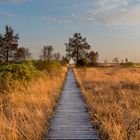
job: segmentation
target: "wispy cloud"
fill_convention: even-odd
[[[97,6],[98,5],[96,9],[92,9],[87,12],[86,14],[87,20],[91,21],[91,18],[94,21],[109,25],[115,25],[120,26],[118,25],[124,26],[129,25],[136,26],[140,26],[140,5],[136,4],[133,3],[133,5],[129,5],[129,0],[112,0],[114,1],[108,0],[101,0],[97,2]],[[138,3],[139,0],[137,0]]]
[[[49,18],[48,21],[58,22],[62,21],[61,22],[78,21],[86,21],[90,22],[99,23],[112,26],[140,26],[140,0],[99,0],[90,0],[90,3],[95,6],[92,6],[95,8],[91,8],[86,11],[83,13],[75,13],[70,15],[70,16],[59,18]],[[76,4],[75,5],[76,8],[80,8],[80,5]],[[85,0],[81,1],[83,2],[84,1],[85,3]]]
[[[117,22],[121,25],[129,25],[136,26],[140,26],[140,6],[135,6],[137,7],[130,8],[128,11],[124,12],[121,13],[117,15],[116,20],[114,18],[114,22]]]
[[[40,21],[41,20],[45,21],[49,23],[69,23],[74,21],[78,21],[82,19],[82,15],[80,14],[76,14],[74,13],[68,16],[60,17],[56,17],[42,16],[35,18],[34,17],[35,22],[36,20]]]

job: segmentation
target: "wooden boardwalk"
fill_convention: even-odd
[[[84,102],[78,86],[77,85],[76,80],[73,73],[72,69],[69,69],[64,86],[63,90],[62,91],[62,95],[59,101],[58,107],[56,109],[56,113],[53,120],[51,121],[51,125],[49,131],[49,132],[45,139],[50,140],[61,139],[59,140],[68,139],[86,139],[99,140],[97,131],[96,130],[92,128],[89,118],[89,115],[87,111],[86,106]]]

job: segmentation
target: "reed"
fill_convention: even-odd
[[[139,140],[140,138],[140,69],[136,68],[89,68],[81,69],[76,68],[74,71],[77,79],[82,89],[84,98],[85,98],[90,111],[91,120],[95,127],[99,129],[101,135],[101,139],[106,140]]]
[[[57,99],[59,98],[61,92],[60,92],[63,85],[63,83],[66,73],[66,68],[63,68],[61,71],[52,73],[48,73],[39,77],[35,80],[25,83],[24,84],[19,81],[18,80],[13,82],[14,86],[13,85],[14,89],[9,87],[9,90],[3,94],[0,95],[0,139],[3,140],[40,140],[45,132],[47,132],[49,124],[49,119],[52,117],[54,109],[57,103]]]

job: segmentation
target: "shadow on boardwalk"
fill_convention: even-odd
[[[58,107],[56,108],[56,112],[55,116],[51,122],[51,127],[50,127],[48,135],[44,138],[48,140],[63,139],[86,139],[99,140],[98,136],[98,132],[94,129],[92,127],[89,119],[89,115],[86,110],[86,106],[84,102],[78,86],[77,85],[76,80],[73,73],[72,69],[69,69],[64,86],[63,90],[62,91],[62,95],[59,101]]]

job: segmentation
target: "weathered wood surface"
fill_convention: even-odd
[[[84,102],[78,86],[77,85],[76,80],[73,73],[72,69],[69,69],[64,86],[61,97],[59,101],[58,107],[56,108],[56,112],[54,117],[52,121],[51,120],[51,124],[48,135],[44,138],[48,140],[63,139],[86,139],[99,140],[98,136],[98,132],[94,129],[92,127],[89,119],[89,115],[87,111],[86,106]]]

